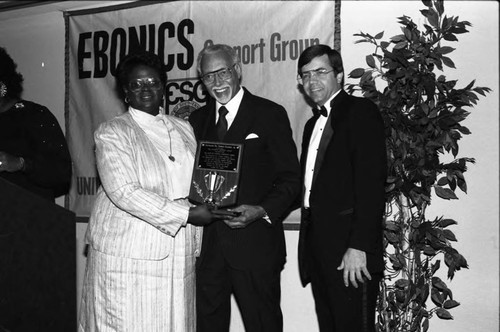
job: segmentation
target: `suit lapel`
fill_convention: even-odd
[[[314,168],[315,170],[313,177],[312,184],[314,184],[318,174],[322,166],[325,155],[328,147],[332,139],[334,134],[334,130],[335,126],[339,119],[343,117],[346,108],[341,105],[347,100],[348,94],[342,89],[337,96],[332,100],[330,104],[331,110],[322,135],[319,146]]]
[[[331,141],[333,136],[334,132],[332,124],[333,112],[330,112],[329,116],[325,125],[318,149],[314,169],[315,171],[313,175],[312,185],[314,185],[318,173],[321,168],[327,148]]]
[[[202,130],[202,140],[214,141],[218,141],[217,133],[216,129],[216,125],[215,118],[216,120],[215,111],[216,105],[215,100],[211,99],[208,104],[206,110],[205,121],[204,119]]]
[[[304,128],[302,145],[301,160],[302,170],[302,174],[304,174],[307,157],[310,141],[315,124],[319,116],[315,115],[313,117],[309,119]]]
[[[252,108],[252,96],[250,92],[243,88],[244,90],[244,94],[238,110],[237,114],[226,135],[224,139],[225,142],[234,143],[240,143],[244,141],[255,119],[255,113]]]
[[[331,107],[332,112],[331,112],[333,117],[332,120],[332,127],[336,127],[334,126],[339,122],[336,120],[339,120],[343,118],[347,115],[348,109],[344,104],[348,101],[349,95],[343,90],[341,90],[337,96],[332,100],[330,105]]]

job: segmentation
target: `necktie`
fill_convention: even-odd
[[[322,116],[327,117],[328,117],[328,113],[324,105],[319,109],[319,112]]]
[[[218,121],[216,125],[217,133],[219,140],[222,141],[227,131],[228,125],[226,117],[228,110],[223,106],[221,106],[218,111],[219,113],[219,117]]]

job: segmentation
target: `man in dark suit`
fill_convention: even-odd
[[[304,189],[299,248],[299,265],[301,280],[304,286],[311,282],[320,331],[350,332],[375,331],[375,307],[379,284],[384,270],[382,235],[382,220],[385,206],[384,187],[386,176],[386,153],[383,121],[377,107],[369,100],[348,95],[342,88],[344,75],[342,59],[338,52],[325,45],[315,45],[304,50],[298,61],[298,80],[307,96],[315,106],[315,114],[305,125],[303,137],[301,159]]]
[[[230,296],[234,294],[240,310],[246,331],[282,331],[283,322],[280,306],[280,274],[285,262],[285,242],[282,222],[300,191],[300,167],[288,117],[284,108],[276,103],[253,95],[241,86],[242,69],[239,57],[228,45],[214,45],[204,49],[198,56],[198,72],[211,98],[207,105],[193,112],[189,118],[198,140],[216,141],[243,144],[243,151],[237,205],[230,210],[241,213],[238,217],[229,217],[205,227],[201,255],[197,263],[197,309],[198,331],[229,331],[230,317]]]

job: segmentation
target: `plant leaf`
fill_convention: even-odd
[[[391,231],[399,231],[400,227],[395,223],[390,221],[387,221],[385,224],[385,228]]]
[[[429,319],[427,318],[426,317],[423,321],[422,326],[423,332],[427,332],[429,328]]]
[[[458,199],[458,198],[452,190],[447,188],[444,188],[440,186],[435,185],[434,188],[437,196],[438,196],[444,199]]]
[[[424,254],[428,256],[432,256],[436,255],[436,251],[433,247],[429,246],[425,246],[424,251],[423,249]]]
[[[451,309],[460,305],[460,303],[454,300],[447,300],[443,303],[443,307],[446,309]]]
[[[431,299],[437,306],[441,306],[443,302],[444,298],[443,297],[437,289],[433,288],[431,292]]]
[[[436,263],[431,266],[431,271],[433,276],[434,274],[440,267],[440,262],[442,261],[438,260],[437,259]]]
[[[389,39],[394,43],[398,43],[399,42],[406,41],[406,38],[404,34],[399,34],[401,35],[396,35]]]
[[[386,49],[390,44],[389,42],[383,41],[380,43],[381,48]]]
[[[448,183],[448,181],[447,177],[442,177],[437,181],[437,185],[442,186],[447,185]]]
[[[449,58],[445,56],[442,57],[443,64],[444,64],[449,67],[452,68],[456,68],[454,62]]]
[[[364,74],[365,70],[362,68],[356,68],[349,73],[349,77],[352,78],[359,78]]]
[[[430,0],[422,0],[423,4],[428,7],[432,7],[432,1]]]
[[[366,58],[366,63],[367,63],[369,67],[374,68],[376,68],[375,60],[373,56],[371,55],[367,55]]]
[[[374,36],[374,39],[381,39],[383,36],[384,35],[384,31],[380,32]]]
[[[436,311],[437,316],[442,319],[453,319],[453,317],[446,309],[442,308],[438,308]]]
[[[445,54],[451,53],[451,52],[455,50],[456,49],[448,46],[438,47],[439,53],[440,53],[444,55]]]
[[[445,229],[444,231],[443,229],[443,233],[446,238],[451,241],[455,241],[456,242],[457,240],[453,232],[449,230]]]
[[[396,43],[396,46],[395,44],[394,49],[401,49],[405,48],[408,44],[408,42],[407,41],[404,41]]]
[[[439,226],[444,228],[448,226],[453,224],[457,224],[457,222],[455,220],[451,219],[443,219],[439,221]]]
[[[447,33],[443,35],[443,39],[447,40],[448,41],[458,41],[458,40],[454,34],[452,33]]]
[[[432,284],[434,288],[435,286],[438,290],[443,291],[448,289],[445,283],[438,277],[432,277]]]

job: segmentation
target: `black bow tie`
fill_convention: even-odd
[[[328,117],[328,113],[324,105],[319,109],[316,109],[318,113],[325,117]]]

